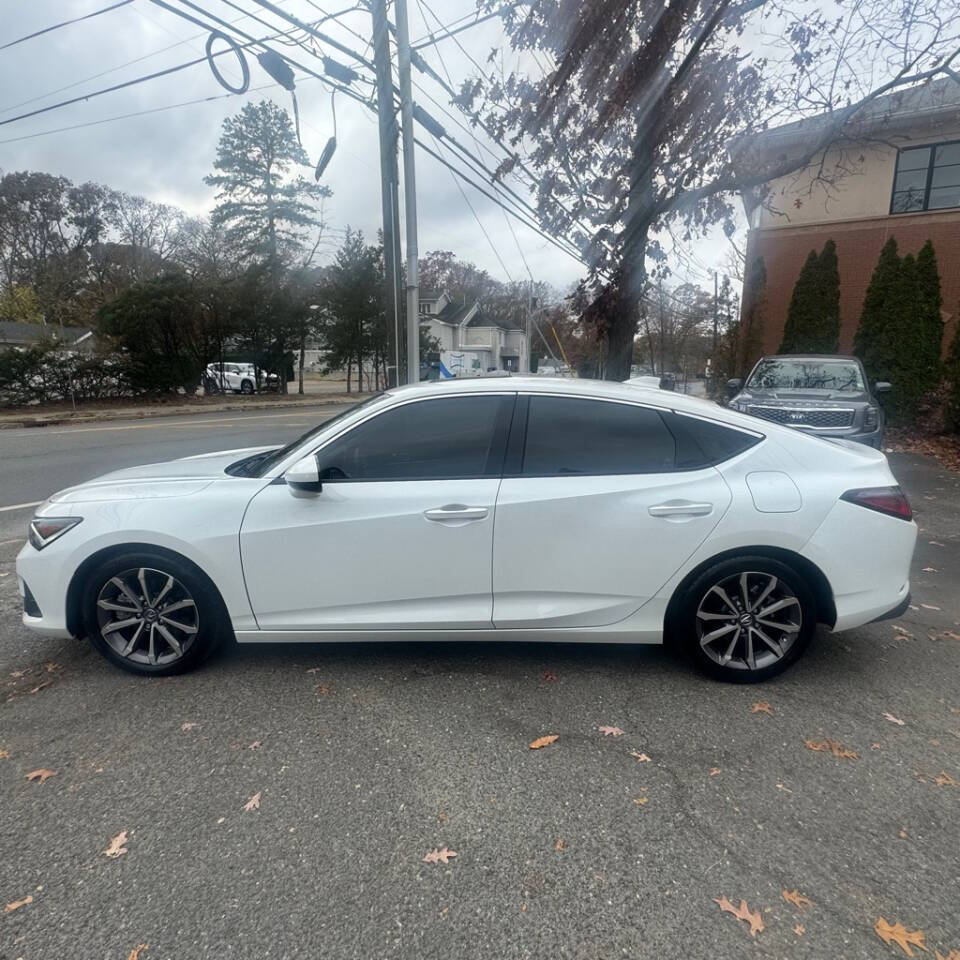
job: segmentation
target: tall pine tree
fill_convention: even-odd
[[[923,391],[934,390],[940,382],[942,345],[943,337],[942,296],[936,255],[931,241],[927,240],[916,257],[917,281],[917,351],[916,366]]]
[[[854,340],[854,352],[863,362],[871,380],[884,379],[879,372],[887,367],[888,359],[884,354],[882,334],[886,303],[894,294],[900,275],[900,261],[895,238],[891,236],[883,247],[866,292],[858,328]]]
[[[960,325],[959,323],[953,337],[945,368],[947,391],[945,413],[945,424],[948,430],[960,433]]]
[[[840,317],[839,312],[839,274],[835,244],[829,239],[820,254],[811,250],[798,278],[791,298],[779,353],[836,353],[839,348]]]

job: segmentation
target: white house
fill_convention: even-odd
[[[528,368],[528,342],[525,330],[507,321],[502,322],[485,314],[481,302],[456,302],[444,291],[437,293],[424,291],[420,296],[419,305],[421,327],[430,336],[438,340],[442,376],[475,376],[491,370],[502,370],[517,372]]]

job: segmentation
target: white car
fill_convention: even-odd
[[[255,370],[252,364],[244,363],[226,363],[209,363],[206,368],[206,375],[222,392],[233,392],[250,395],[256,392],[256,381]]]
[[[55,637],[87,636],[112,663],[141,674],[165,674],[195,665],[226,635],[244,642],[446,639],[555,640],[660,643],[667,635],[717,678],[750,682],[774,675],[801,656],[819,622],[837,632],[903,612],[909,603],[909,569],[918,529],[883,454],[858,444],[819,439],[688,397],[608,383],[530,377],[467,380],[400,388],[370,400],[279,449],[234,450],[118,471],[55,494],[39,508],[16,564],[27,627]]]
[[[638,375],[626,381],[628,385],[638,387],[645,387],[653,389],[661,389],[661,379],[659,376],[645,375]]]

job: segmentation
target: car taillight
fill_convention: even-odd
[[[855,504],[895,517],[908,521],[912,519],[912,511],[907,498],[899,486],[888,486],[856,489],[845,492],[840,498],[846,501]]]

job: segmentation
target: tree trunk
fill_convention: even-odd
[[[347,369],[347,394],[351,393],[351,387],[352,365],[352,360],[348,360]]]
[[[302,335],[300,340],[299,361],[299,372],[298,395],[304,395],[304,375],[305,349],[305,343],[306,335]]]

